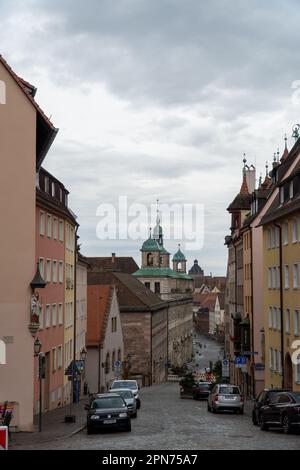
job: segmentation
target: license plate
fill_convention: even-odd
[[[110,420],[104,420],[103,423],[106,424],[115,424],[116,422],[117,421],[112,419]]]
[[[229,396],[228,396],[223,397],[227,400],[235,400],[235,397]]]

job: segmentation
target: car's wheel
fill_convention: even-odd
[[[239,409],[239,414],[242,415],[244,414],[244,409]]]
[[[263,417],[261,417],[260,425],[260,429],[264,431],[268,431],[269,427],[265,422]]]
[[[256,418],[256,414],[253,410],[252,415],[252,421],[253,425],[257,426],[258,425],[257,416]]]
[[[212,408],[212,413],[215,414],[217,413],[217,411],[213,406]]]
[[[209,404],[207,402],[207,411],[210,412],[211,412],[211,408]]]
[[[136,403],[137,407],[137,409],[140,409],[141,405],[140,399],[137,399]]]
[[[137,418],[137,412],[135,412],[132,416],[132,418]]]
[[[290,434],[291,432],[291,425],[289,417],[286,415],[285,414],[282,418],[282,422],[283,432],[286,434]]]
[[[88,435],[93,434],[94,431],[92,427],[88,426],[87,427],[87,433]]]

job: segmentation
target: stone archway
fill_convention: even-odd
[[[286,353],[285,359],[284,376],[284,387],[287,389],[292,390],[293,382],[293,368],[291,358],[289,353]]]

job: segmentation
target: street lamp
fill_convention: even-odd
[[[83,346],[80,352],[80,360],[84,361],[84,363],[87,355],[87,352],[85,348]]]
[[[44,356],[41,352],[42,345],[41,341],[37,338],[34,343],[34,356],[39,358],[38,359],[38,365],[39,371],[38,369],[39,383],[39,432],[43,431],[42,430],[42,380],[44,377]]]

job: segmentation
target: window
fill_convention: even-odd
[[[59,190],[59,198],[60,202],[63,202],[63,192],[61,187]]]
[[[62,346],[60,346],[58,347],[57,360],[57,365],[58,369],[62,368]]]
[[[279,370],[276,368],[278,367],[277,364],[277,351],[275,348],[273,351],[274,356],[273,359],[273,366],[275,371]]]
[[[270,290],[273,286],[273,273],[272,268],[268,268],[268,287]]]
[[[289,238],[288,235],[288,223],[284,223],[283,228],[283,241],[284,245],[287,245],[289,240],[287,239]]]
[[[299,336],[299,310],[295,310],[294,313],[294,334],[295,336]]]
[[[281,309],[279,308],[277,308],[277,327],[278,331],[281,331]]]
[[[283,204],[284,200],[284,189],[282,186],[280,189],[280,204]]]
[[[269,348],[269,365],[270,369],[273,369],[273,348]]]
[[[45,279],[45,269],[44,260],[43,258],[39,258],[39,265],[40,273],[43,279]]]
[[[49,193],[49,180],[48,176],[45,176],[45,192]]]
[[[145,282],[145,288],[146,286],[149,290],[150,288],[150,282]]]
[[[50,239],[52,236],[52,216],[48,214],[47,217],[47,235]]]
[[[60,241],[64,241],[64,223],[63,221],[59,221],[59,239]]]
[[[55,197],[55,184],[53,181],[51,184],[51,193],[52,197]]]
[[[56,218],[54,218],[53,221],[53,237],[56,241],[58,237],[58,222]]]
[[[43,328],[43,305],[39,305],[39,330],[42,330]]]
[[[276,227],[275,230],[275,247],[279,247],[280,245],[280,232],[278,227]]]
[[[297,242],[297,224],[295,220],[293,220],[292,223],[292,242],[295,243]]]
[[[40,214],[40,235],[44,236],[45,234],[45,213],[41,211]]]
[[[293,267],[293,288],[298,288],[299,279],[297,278],[299,277],[298,274],[298,264],[294,264]]]
[[[46,324],[46,328],[49,328],[51,323],[51,317],[50,306],[48,303],[46,306],[46,321],[45,319]]]
[[[62,283],[63,283],[63,261],[59,261],[59,282]]]
[[[56,348],[53,348],[52,351],[52,372],[55,372],[56,371],[57,361],[56,352]]]
[[[111,321],[112,327],[112,332],[116,332],[117,330],[117,317],[112,317]]]
[[[116,370],[115,369],[115,364],[116,358],[115,351],[113,351],[112,356],[112,371]]]
[[[293,182],[292,180],[289,184],[289,196],[291,200],[293,197]]]
[[[55,260],[53,260],[52,271],[52,277],[53,283],[56,283],[57,281],[57,261]]]
[[[271,329],[273,326],[273,308],[271,307],[269,307],[269,328]]]
[[[271,249],[272,247],[271,230],[272,229],[268,229],[267,236],[267,245],[268,249]]]
[[[54,304],[52,306],[52,326],[56,326],[57,322],[57,306],[58,305]]]
[[[62,325],[63,323],[63,306],[61,302],[58,306],[58,321],[59,325]]]
[[[278,329],[277,326],[277,309],[275,306],[273,309],[273,327],[274,329]]]
[[[290,309],[286,309],[286,333],[289,334],[290,332]]]
[[[160,294],[160,282],[155,282],[155,290],[154,290],[156,294]]]
[[[279,374],[282,374],[281,358],[281,351],[278,350],[277,353],[277,369]]]
[[[273,270],[273,274],[272,279],[273,277],[273,283],[272,287],[275,288],[277,288],[278,284],[277,268],[278,267],[274,267],[272,268]]]
[[[288,289],[289,287],[289,266],[287,265],[286,264],[284,268],[285,284],[285,289]]]
[[[47,259],[46,266],[46,282],[51,282],[51,260],[49,259]]]

